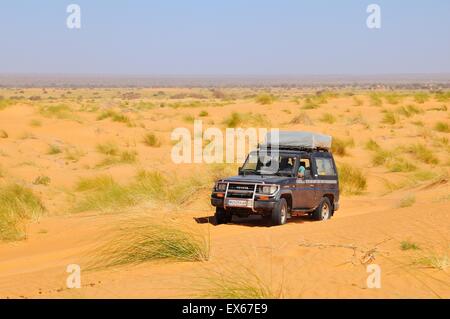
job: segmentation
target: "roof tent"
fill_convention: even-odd
[[[281,149],[285,148],[294,149],[323,149],[328,151],[331,149],[332,137],[328,135],[320,134],[311,132],[299,131],[279,131],[277,132],[271,132],[267,133],[265,141],[260,147],[265,148],[273,148],[277,146]]]

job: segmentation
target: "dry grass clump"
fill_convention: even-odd
[[[400,242],[400,249],[404,251],[411,250],[420,250],[420,246],[417,244],[408,240],[407,240]]]
[[[357,195],[361,193],[366,190],[367,186],[367,180],[362,171],[356,167],[348,164],[342,164],[338,166],[339,180],[339,186],[340,190],[343,194],[352,195]]]
[[[264,105],[268,105],[273,103],[275,101],[275,97],[272,95],[268,93],[262,93],[257,96],[256,95],[255,101],[260,104]]]
[[[70,147],[65,150],[65,159],[74,162],[78,162],[82,157],[86,155],[86,153],[82,150],[76,147]]]
[[[111,142],[102,143],[97,145],[96,148],[98,152],[103,154],[106,155],[113,156],[118,155],[119,151],[119,149],[118,145],[114,142],[113,142],[109,141]]]
[[[230,116],[226,118],[223,122],[226,126],[226,127],[233,128],[251,126],[266,127],[270,124],[266,116],[262,114],[255,114],[250,112],[248,113],[243,113],[233,112]]]
[[[14,101],[9,99],[3,99],[5,98],[1,99],[0,100],[0,110],[2,110],[9,106],[14,104]]]
[[[36,178],[33,182],[34,185],[43,185],[47,186],[49,185],[51,181],[50,177],[49,177],[45,175],[41,175],[37,177]]]
[[[158,172],[140,170],[132,182],[126,185],[122,185],[109,178],[102,176],[94,178],[82,179],[79,181],[75,189],[84,192],[73,210],[76,212],[93,210],[102,212],[106,212],[136,205],[143,202],[150,202],[154,204],[162,204],[166,207],[171,206],[177,207],[193,199],[196,193],[203,189],[211,188],[212,178],[195,176],[188,178],[184,178],[180,180],[172,178],[170,180]]]
[[[398,156],[397,151],[389,150],[382,149],[375,141],[369,140],[366,144],[366,149],[370,150],[374,152],[372,159],[372,164],[375,166],[385,165],[391,172],[409,172],[413,171],[417,169],[417,167],[408,161],[403,158]]]
[[[40,108],[40,112],[43,116],[51,118],[62,119],[75,119],[77,118],[74,113],[72,109],[67,105],[63,104],[58,104],[54,105],[43,106]]]
[[[386,100],[389,104],[394,104],[392,105],[399,104],[403,98],[403,96],[399,94],[395,93],[386,93],[388,94],[384,94],[384,96]]]
[[[383,104],[383,102],[379,93],[373,93],[369,95],[370,101],[370,102],[372,106],[381,107]]]
[[[107,156],[96,166],[99,167],[113,165],[123,163],[121,164],[126,164],[135,163],[137,159],[137,152],[133,150],[127,150],[121,151],[116,143],[110,141],[102,144],[98,144],[96,148],[98,152],[103,154]]]
[[[26,222],[30,220],[36,219],[44,213],[45,209],[40,199],[29,189],[23,186],[16,184],[10,184],[0,187],[0,240],[5,241],[18,240],[26,238]]]
[[[324,113],[320,119],[319,119],[320,121],[325,123],[332,124],[336,122],[336,118],[333,114],[329,113]]]
[[[353,139],[348,139],[346,140],[333,137],[332,142],[331,149],[334,154],[340,156],[344,156],[348,155],[347,148],[350,147],[354,146],[354,142]]]
[[[121,227],[112,231],[111,239],[102,247],[97,250],[94,259],[89,268],[100,268],[115,267],[130,264],[138,264],[151,261],[162,260],[181,262],[196,262],[208,260],[210,251],[209,242],[209,237],[177,224],[173,221],[164,223],[158,220],[149,217],[129,220],[124,221]]]
[[[314,124],[312,120],[306,112],[302,112],[300,113],[294,117],[293,117],[289,123],[290,124],[299,124],[308,125],[312,125]]]
[[[320,107],[319,103],[313,102],[311,98],[306,98],[304,103],[302,107],[301,108],[305,110],[316,109]]]
[[[386,111],[384,114],[382,121],[382,123],[392,125],[398,124],[399,120],[398,116],[394,113],[390,111]]]
[[[419,92],[414,95],[414,101],[417,103],[422,104],[428,101],[430,97],[430,95],[428,93],[424,92]]]
[[[432,254],[427,256],[426,256],[419,259],[414,262],[414,264],[420,266],[439,270],[443,270],[445,271],[450,265],[450,259],[448,255],[446,254],[438,255],[440,254]]]
[[[403,208],[409,207],[411,206],[415,203],[416,199],[414,195],[412,194],[411,194],[401,199],[398,205],[398,207]]]
[[[54,144],[50,144],[47,153],[49,155],[53,155],[58,154],[62,152],[61,148],[57,145]]]
[[[0,129],[0,138],[4,138],[5,139],[9,137],[8,133],[4,130],[2,129]]]
[[[253,268],[240,266],[235,269],[223,273],[215,272],[207,277],[207,285],[201,290],[200,297],[206,298],[229,299],[270,299],[281,298],[282,289],[278,293],[272,289],[270,284],[265,281]]]
[[[421,144],[414,144],[416,145],[412,145],[407,148],[406,149],[407,152],[411,154],[419,160],[427,164],[432,164],[434,165],[439,163],[439,161],[437,157],[436,158],[432,150],[428,149],[425,145]]]
[[[416,114],[420,114],[424,111],[411,104],[408,104],[408,105],[397,108],[396,112],[399,114],[404,116],[408,118]]]
[[[152,147],[159,147],[161,146],[161,142],[158,138],[154,133],[148,133],[144,135],[144,137],[143,141],[145,145]]]
[[[130,127],[134,126],[133,122],[132,121],[127,115],[117,112],[113,110],[109,110],[102,112],[97,118],[97,120],[103,120],[109,118],[113,121],[116,122],[123,123]]]
[[[450,133],[450,129],[448,123],[442,122],[437,122],[434,127],[435,130],[439,132],[446,133]]]

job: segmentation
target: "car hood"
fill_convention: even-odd
[[[275,183],[275,184],[284,182],[285,181],[291,177],[282,176],[264,175],[236,175],[238,176],[234,176],[222,179],[222,181],[227,182],[237,182],[262,183]]]

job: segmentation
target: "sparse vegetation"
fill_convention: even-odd
[[[101,143],[103,144],[98,144],[96,148],[99,153],[110,156],[114,156],[119,154],[119,149],[118,145],[114,142],[109,141],[111,142]]]
[[[169,224],[147,218],[139,218],[141,219],[129,220],[121,227],[113,232],[113,238],[97,251],[95,259],[90,268],[102,268],[119,266],[127,264],[136,264],[158,260],[169,260],[181,262],[186,262],[205,261],[209,259],[209,238],[179,225],[175,226],[173,221]]]
[[[436,131],[446,133],[450,133],[450,129],[448,123],[442,122],[437,122],[434,127]]]
[[[77,118],[74,113],[72,109],[67,105],[63,104],[58,104],[54,105],[50,105],[40,107],[40,112],[43,116],[51,118],[62,119],[75,119]]]
[[[50,177],[43,175],[41,175],[37,177],[36,178],[33,182],[34,185],[45,185],[45,186],[49,185],[51,180]]]
[[[267,105],[271,104],[275,101],[275,97],[272,95],[268,93],[260,93],[255,99],[256,102],[263,105]]]
[[[131,120],[127,115],[117,112],[113,110],[109,110],[102,112],[97,118],[97,120],[103,120],[109,118],[113,121],[126,124],[128,126],[134,126],[132,121]]]
[[[146,133],[143,140],[144,144],[150,147],[159,147],[161,146],[161,142],[154,133]]]
[[[398,206],[401,208],[404,208],[412,206],[414,204],[416,200],[414,195],[411,194],[401,199]]]
[[[400,242],[400,249],[404,251],[411,250],[418,250],[420,249],[419,245],[413,242],[407,240]]]
[[[367,187],[367,182],[366,178],[361,170],[351,165],[347,164],[338,165],[339,180],[340,184],[339,183],[340,190],[343,194],[354,195],[358,195],[365,191]]]
[[[62,152],[61,148],[57,145],[55,144],[51,144],[48,149],[47,154],[52,155],[58,154]]]
[[[414,95],[414,101],[417,103],[422,104],[428,101],[430,97],[428,93],[423,92],[419,92]]]
[[[325,113],[325,115],[324,113],[320,119],[320,121],[325,123],[332,124],[336,122],[336,120],[335,116],[330,113]]]
[[[386,124],[393,125],[397,124],[399,120],[397,116],[397,115],[390,111],[386,111],[383,118],[382,123]]]
[[[319,106],[318,104],[313,102],[311,99],[312,98],[306,98],[304,103],[302,107],[302,109],[306,110],[315,109],[319,108]]]
[[[4,138],[5,139],[9,137],[8,133],[4,130],[2,129],[0,129],[0,138]]]
[[[438,158],[436,158],[432,150],[428,149],[425,145],[421,144],[416,144],[407,148],[407,152],[408,152],[414,156],[419,160],[427,164],[438,164],[439,162]]]
[[[340,156],[344,156],[348,155],[347,149],[348,147],[352,147],[354,144],[354,143],[353,139],[349,139],[345,140],[334,137],[333,136],[332,144],[332,148],[331,146],[332,152],[336,155]]]
[[[44,206],[38,197],[29,189],[18,184],[9,184],[0,187],[0,240],[7,241],[24,239],[26,236],[26,223],[29,221],[37,218],[44,213]]]
[[[266,117],[266,116],[262,114],[244,113],[233,112],[230,116],[223,121],[223,124],[230,128],[244,127],[250,125],[252,125],[269,126],[269,122]]]

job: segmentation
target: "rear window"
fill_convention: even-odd
[[[320,176],[336,176],[335,171],[333,163],[331,159],[329,158],[315,158],[315,162],[317,170],[317,174]]]

